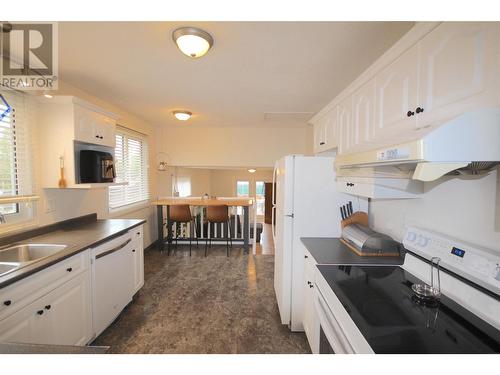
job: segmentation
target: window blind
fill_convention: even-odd
[[[149,200],[148,158],[148,147],[146,137],[121,127],[117,127],[116,136],[115,157],[116,179],[115,181],[121,183],[125,182],[129,185],[109,187],[109,205],[110,209],[116,209],[128,205]]]
[[[0,98],[0,146],[0,196],[4,197],[33,194],[34,190],[34,183],[32,175],[32,145],[30,133],[30,122],[27,101],[25,94],[2,88],[0,93],[4,99]],[[19,204],[12,203],[0,205],[0,212],[5,215],[9,214],[12,216],[24,213],[20,211],[27,211]],[[11,216],[9,221],[13,221]]]

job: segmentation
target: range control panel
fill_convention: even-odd
[[[477,246],[454,240],[453,238],[434,232],[414,227],[408,227],[403,242],[405,248],[429,260],[433,257],[437,257],[441,258],[440,265],[500,295],[500,256],[484,250]]]

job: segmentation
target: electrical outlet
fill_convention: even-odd
[[[50,213],[55,211],[55,203],[54,199],[46,199],[45,202],[45,213]]]

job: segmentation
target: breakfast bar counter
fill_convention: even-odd
[[[170,206],[177,205],[185,205],[202,207],[213,206],[223,206],[234,207],[239,206],[243,208],[243,244],[244,252],[248,254],[249,244],[249,235],[250,231],[249,222],[249,207],[253,205],[253,200],[248,198],[229,197],[219,198],[188,198],[168,197],[152,202],[153,205],[157,206],[158,224],[158,247],[160,251],[164,250],[165,241],[163,227],[164,220],[163,213],[163,207],[166,206],[167,241],[172,242],[172,231],[170,219]]]

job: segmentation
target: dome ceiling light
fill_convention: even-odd
[[[186,121],[190,119],[192,115],[192,113],[188,111],[172,111],[173,115],[179,120],[182,121]]]
[[[197,58],[201,57],[207,53],[213,44],[213,39],[211,35],[205,31],[194,27],[183,27],[175,30],[172,35],[174,41],[182,53],[192,58]]]

